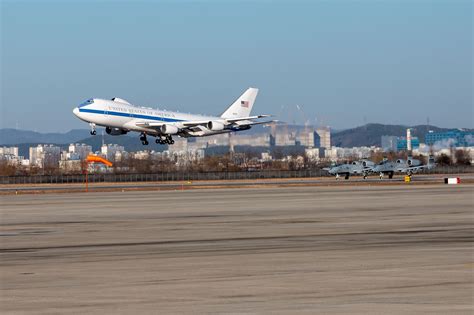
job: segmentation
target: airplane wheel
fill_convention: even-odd
[[[150,143],[147,141],[142,141],[142,145],[147,145]]]
[[[175,143],[175,142],[172,138],[169,142],[170,145],[171,143],[171,145]]]
[[[92,135],[96,135],[97,134],[96,130],[94,130],[89,133]]]

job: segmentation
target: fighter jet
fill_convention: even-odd
[[[385,174],[388,174],[389,179],[393,178],[394,173],[403,173],[410,176],[423,170],[427,169],[431,169],[436,166],[432,155],[429,158],[428,164],[424,165],[420,160],[414,159],[409,156],[407,160],[401,159],[394,161],[390,161],[385,159],[374,167],[373,170],[374,173],[379,173],[380,179],[382,179]]]
[[[335,175],[337,180],[339,179],[340,175],[344,175],[345,180],[349,179],[350,175],[362,175],[365,180],[368,175],[372,170],[375,165],[372,161],[366,160],[361,160],[359,161],[355,161],[349,164],[344,164],[334,165],[329,168],[324,168],[324,170],[328,171],[330,175]]]

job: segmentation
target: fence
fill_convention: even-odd
[[[172,172],[160,173],[138,174],[114,174],[110,173],[102,174],[88,174],[88,181],[92,183],[103,182],[139,182],[162,181],[185,181],[208,180],[241,180],[283,178],[304,178],[330,176],[327,172],[321,169],[309,169],[307,170],[288,171],[276,170],[244,171],[232,172]],[[0,176],[0,184],[52,184],[75,183],[83,183],[85,180],[85,175],[36,175],[32,176]],[[474,173],[474,167],[470,166],[458,167],[451,166],[447,167],[437,167],[433,169],[424,171],[423,174],[451,174]]]

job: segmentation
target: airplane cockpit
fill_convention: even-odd
[[[92,98],[91,98],[87,100],[82,103],[78,106],[80,108],[94,103],[94,99]]]

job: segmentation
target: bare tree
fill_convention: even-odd
[[[441,166],[448,166],[452,164],[452,160],[451,157],[443,153],[444,154],[439,155],[436,159],[436,163]]]
[[[454,155],[455,155],[456,164],[459,165],[463,166],[467,166],[471,165],[470,157],[467,151],[463,149],[460,149],[456,150]]]

